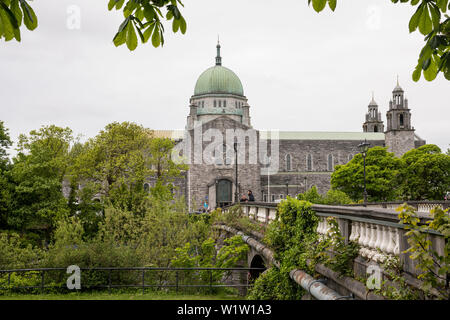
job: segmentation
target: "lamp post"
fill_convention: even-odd
[[[367,152],[369,148],[370,143],[367,142],[366,139],[362,143],[358,145],[359,150],[363,157],[364,175],[364,193],[363,191],[364,199],[364,204],[368,203],[367,202],[367,198],[366,181],[366,158]]]
[[[237,152],[238,148],[238,143],[236,142],[234,143],[235,159],[235,201],[236,203],[239,202],[239,198],[238,183],[238,154]]]

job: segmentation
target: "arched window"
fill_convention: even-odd
[[[403,126],[404,124],[404,118],[403,114],[400,114],[399,117],[400,126]]]
[[[286,171],[291,171],[292,169],[291,156],[292,155],[288,154],[286,156]]]
[[[219,109],[221,106],[221,102],[223,101],[219,100],[218,103]]]
[[[214,100],[214,107],[218,106],[216,104],[216,100]]]
[[[202,101],[202,108],[204,108],[204,101]]]
[[[271,196],[271,202],[275,202],[275,196],[273,193]]]
[[[374,132],[378,132],[378,128],[376,124],[374,127]]]
[[[333,171],[333,156],[334,155],[330,154],[328,156],[328,171]]]
[[[225,109],[226,105],[226,100],[224,100],[223,102],[223,106]]]
[[[313,155],[309,154],[307,156],[307,171],[312,171],[312,156]]]
[[[235,108],[238,108],[237,103],[237,101],[235,101]]]

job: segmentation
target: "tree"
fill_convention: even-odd
[[[450,156],[442,153],[440,148],[435,145],[429,144],[409,151],[404,154],[401,159],[402,163],[402,167],[400,175],[402,193],[406,199],[417,200],[442,200],[446,192],[450,190]]]
[[[401,3],[406,3],[410,2],[412,6],[418,5],[417,9],[409,21],[409,31],[413,32],[418,29],[420,33],[424,35],[426,43],[422,49],[419,56],[418,62],[412,75],[412,79],[417,82],[420,79],[422,72],[426,80],[430,81],[434,80],[439,72],[442,72],[447,80],[450,80],[450,16],[443,14],[450,8],[450,4],[449,0],[400,0]],[[327,3],[332,11],[336,9],[337,0],[308,0],[308,4],[312,4],[315,11],[320,12],[324,9]],[[399,0],[390,0],[394,3],[398,3]],[[443,22],[440,20],[444,16]]]
[[[11,201],[11,186],[8,171],[9,164],[9,160],[7,156],[7,150],[11,145],[12,143],[8,133],[8,129],[4,127],[3,121],[0,121],[0,229],[5,228],[7,223],[7,217],[10,209]]]
[[[187,166],[182,164],[175,163],[172,159],[172,151],[174,147],[174,142],[167,138],[153,138],[150,144],[150,162],[153,176],[156,177],[156,183],[154,188],[152,188],[152,193],[154,196],[166,198],[172,198],[172,191],[174,187],[172,183],[175,177],[179,176],[182,170],[187,170]]]
[[[62,184],[68,165],[67,157],[73,137],[71,129],[51,125],[42,127],[38,130],[33,130],[27,135],[20,135],[18,145],[18,154],[13,160],[13,166],[11,170],[11,175],[14,186],[13,206],[11,214],[8,218],[8,223],[12,228],[23,231],[30,230],[43,230],[48,239],[58,220],[68,213],[67,202],[62,193]]]
[[[174,33],[180,31],[183,35],[186,31],[186,22],[179,9],[179,5],[183,6],[180,0],[109,0],[108,5],[108,10],[122,10],[125,18],[113,39],[114,45],[119,46],[126,43],[129,50],[137,49],[138,41],[136,30],[142,43],[146,43],[151,38],[152,46],[157,47],[164,44],[164,28],[162,20],[172,21],[172,29]],[[38,25],[38,21],[35,13],[26,0],[0,0],[0,39],[3,38],[7,41],[14,39],[21,42],[20,29],[23,21],[27,29],[34,30]],[[165,8],[165,15],[161,12]]]
[[[151,174],[149,158],[152,131],[134,123],[126,122],[121,123],[115,122],[106,126],[96,137],[92,138],[82,146],[79,146],[78,154],[74,158],[68,178],[76,181],[76,185],[80,187],[77,192],[81,193],[83,188],[89,188],[92,200],[96,195],[104,202],[109,202],[118,208],[131,211],[140,211],[146,194],[143,188],[144,180]],[[90,198],[85,193],[85,199]]]
[[[387,152],[387,148],[379,147],[373,147],[368,150],[366,158],[366,181],[368,197],[369,201],[387,201],[396,199],[398,195],[398,181],[397,179],[401,165],[399,159],[395,157],[393,153]],[[361,154],[357,154],[351,161],[344,165],[336,165],[335,170],[332,174],[331,179],[332,188],[342,191],[355,201],[363,198],[364,184],[363,169],[363,158]]]
[[[9,161],[8,157],[7,156],[7,150],[12,144],[7,128],[5,128],[4,123],[3,121],[0,121],[0,169],[6,169],[6,166]]]

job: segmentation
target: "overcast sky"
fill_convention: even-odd
[[[339,0],[334,14],[328,8],[319,15],[307,4],[307,0],[184,0],[185,7],[182,11],[188,23],[186,35],[173,34],[170,25],[166,25],[166,42],[163,48],[153,48],[151,44],[141,45],[132,53],[125,46],[115,47],[111,41],[123,17],[120,12],[108,12],[106,0],[36,0],[31,3],[39,18],[39,27],[34,31],[22,30],[22,43],[13,41],[0,43],[0,115],[14,140],[20,134],[50,124],[69,127],[77,134],[83,134],[85,139],[96,135],[105,125],[114,121],[132,121],[152,129],[184,129],[189,109],[189,102],[198,76],[215,62],[217,35],[220,35],[223,65],[233,70],[241,80],[249,103],[252,124],[255,129],[273,129],[303,131],[361,131],[373,90],[384,121],[398,74],[412,113],[412,124],[421,138],[446,150],[450,144],[449,103],[450,82],[441,75],[430,83],[422,78],[417,84],[410,79],[424,40],[422,35],[408,32],[408,21],[415,9],[408,4],[394,4],[389,0]],[[80,29],[70,29],[66,24],[73,22],[69,12],[74,4],[80,11]]]

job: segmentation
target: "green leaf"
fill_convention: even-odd
[[[185,34],[187,26],[186,27],[186,22],[184,18],[181,15],[180,20],[180,29],[182,34]]]
[[[431,81],[435,79],[437,75],[437,66],[435,61],[433,60],[435,59],[431,59],[430,65],[428,67],[423,73],[424,74],[424,78],[428,81]]]
[[[317,12],[321,12],[325,7],[326,6],[327,0],[312,0],[312,4],[315,11]]]
[[[155,29],[153,33],[152,40],[152,44],[155,48],[159,46],[161,42],[160,32],[156,26]]]
[[[410,33],[416,30],[418,26],[422,12],[423,6],[419,6],[416,11],[411,18],[409,22],[409,29]]]
[[[337,4],[337,0],[328,0],[328,4],[331,10],[334,11],[335,11],[336,6]]]
[[[126,39],[126,33],[124,30],[123,32],[117,33],[114,38],[113,41],[113,42],[115,45],[117,47],[125,43]]]
[[[145,40],[141,30],[138,26],[136,26],[136,30],[137,30],[143,44],[144,42],[145,44]]]
[[[174,19],[172,25],[172,29],[175,34],[179,29],[180,25],[180,20],[176,19]]]
[[[37,17],[33,9],[28,5],[26,1],[22,0],[20,0],[20,4],[23,12],[24,14],[24,23],[28,30],[33,30],[38,26],[38,22]]]
[[[4,9],[2,5],[0,8],[0,18],[2,21],[3,29],[3,33],[5,40],[5,41],[9,41],[13,39],[15,36],[12,24],[11,23],[10,18],[7,13]],[[4,4],[0,2],[3,6]]]
[[[117,1],[115,0],[110,0],[108,4],[108,10],[111,11],[114,7]]]
[[[152,34],[155,24],[156,23],[152,23],[144,32],[143,34],[144,38],[144,43],[146,43]]]
[[[424,35],[425,35],[429,34],[432,30],[432,22],[428,8],[428,7],[426,4],[423,8],[422,13],[420,17],[419,24],[419,31]]]
[[[439,7],[442,12],[446,12],[448,3],[449,0],[436,0],[436,3],[438,7]]]
[[[133,22],[129,23],[128,23],[127,27],[126,38],[126,43],[129,50],[131,51],[135,50],[138,44],[136,33],[135,31]]]
[[[17,21],[18,27],[20,27],[22,23],[22,19],[23,17],[22,12],[19,5],[19,0],[12,0],[11,3],[11,10],[13,13]]]
[[[431,58],[426,59],[423,63],[422,68],[424,70],[428,69],[428,66],[429,68],[431,62]]]
[[[431,15],[433,28],[435,29],[435,30],[439,28],[440,20],[441,16],[439,8],[437,6],[433,6],[433,4],[430,8]]]

